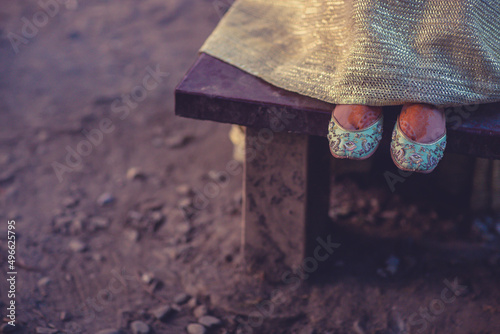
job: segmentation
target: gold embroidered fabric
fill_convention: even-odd
[[[202,51],[253,74],[276,86],[305,95],[336,104],[396,105],[406,102],[422,102],[442,106],[482,103],[500,101],[500,1],[492,0],[351,0],[237,0],[202,47]]]

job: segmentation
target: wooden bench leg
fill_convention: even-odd
[[[255,272],[263,272],[269,280],[280,280],[285,270],[302,265],[304,258],[309,255],[317,244],[316,238],[323,235],[327,224],[329,196],[329,168],[328,145],[325,138],[304,135],[284,133],[275,133],[260,129],[247,128],[245,142],[246,148],[244,182],[243,224],[242,233],[244,255],[248,270]]]

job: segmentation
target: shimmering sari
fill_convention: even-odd
[[[419,0],[398,1],[394,0],[237,0],[204,45],[201,50],[282,88],[336,104],[395,105],[407,102],[422,102],[442,106],[482,103],[500,101],[500,1],[489,0]]]

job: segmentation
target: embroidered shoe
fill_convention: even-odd
[[[429,173],[433,171],[443,156],[446,145],[446,132],[438,139],[430,143],[419,143],[408,138],[401,129],[399,123],[399,116],[392,134],[391,150],[391,155],[394,162],[399,169],[406,171],[414,171],[422,173]]]
[[[341,126],[335,117],[332,112],[332,116],[329,125],[328,137],[331,154],[337,158],[347,158],[355,160],[361,160],[369,158],[376,150],[382,137],[383,125],[383,114],[381,114],[374,123],[366,128],[358,130],[347,130]]]

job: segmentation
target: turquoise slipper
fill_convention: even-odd
[[[331,154],[337,158],[347,158],[355,160],[361,160],[369,158],[376,150],[382,137],[383,123],[383,114],[371,125],[365,129],[357,130],[346,130],[340,125],[332,113],[332,116],[329,125],[328,137]]]
[[[443,156],[446,145],[446,131],[440,138],[433,142],[429,143],[418,143],[408,138],[399,127],[399,116],[392,134],[391,151],[391,155],[394,162],[399,169],[406,171],[414,171],[422,173],[429,173],[433,171]]]

